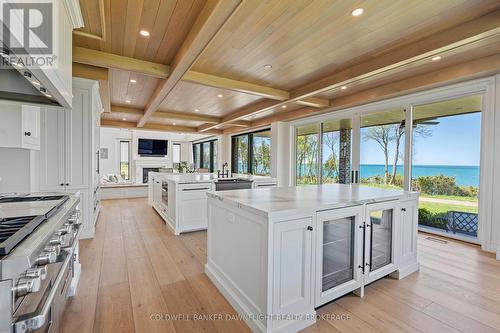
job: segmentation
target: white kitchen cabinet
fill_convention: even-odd
[[[40,148],[40,107],[36,106],[28,105],[22,105],[22,128],[21,132],[22,142],[22,147],[30,149],[39,150]]]
[[[0,123],[0,147],[5,148],[20,148],[34,150],[40,150],[40,107],[38,106],[22,104],[18,102],[0,101],[0,117],[2,120]]]
[[[99,138],[94,136],[99,132],[97,127],[99,123],[95,118],[99,116],[102,110],[94,99],[98,97],[98,84],[94,81],[82,79],[73,79],[73,109],[68,109],[49,107],[44,107],[41,112],[41,147],[38,157],[39,190],[42,191],[80,193],[81,197],[84,226],[82,233],[82,238],[88,238],[93,237],[96,222],[100,209],[100,200],[97,164],[98,160],[94,153]]]
[[[395,252],[397,257],[397,262],[398,270],[390,275],[393,277],[400,279],[405,277],[415,271],[419,269],[419,265],[417,259],[418,220],[418,201],[412,200],[407,200],[405,201],[401,201],[399,208],[398,230],[396,240],[396,248]]]
[[[363,283],[363,273],[362,269],[363,259],[363,246],[364,238],[363,228],[364,206],[355,206],[340,209],[318,212],[316,222],[316,252],[315,254],[317,259],[315,277],[316,290],[315,293],[315,306],[320,306],[337,298],[361,287]]]
[[[272,313],[277,314],[300,313],[305,309],[309,309],[313,307],[313,300],[311,284],[312,274],[312,237],[313,225],[312,218],[304,218],[295,220],[277,223],[274,227],[273,246],[273,261],[272,302],[273,306]]]
[[[180,185],[176,194],[177,196],[177,204],[178,220],[182,227],[182,231],[190,231],[203,229],[207,229],[207,197],[206,192],[211,190],[211,183],[202,183],[200,184],[194,184]]]
[[[365,218],[365,236],[364,245],[365,251],[364,256],[365,260],[364,267],[364,283],[368,284],[397,270],[397,255],[396,251],[398,240],[398,226],[400,222],[397,218],[397,212],[400,204],[396,201],[385,202],[366,205]]]

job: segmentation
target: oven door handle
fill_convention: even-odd
[[[14,323],[15,333],[23,333],[31,331],[37,329],[41,327],[46,323],[49,318],[50,309],[66,274],[65,275],[66,271],[72,260],[74,251],[78,242],[79,236],[81,232],[82,228],[79,229],[75,236],[75,242],[72,247],[70,252],[69,250],[65,259],[51,289],[49,294],[46,299],[40,311],[36,313],[31,314],[27,317],[21,316],[17,322]]]

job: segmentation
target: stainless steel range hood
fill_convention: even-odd
[[[3,66],[0,69],[0,99],[41,104],[59,105],[43,94],[37,89],[20,73],[15,69],[11,67]]]

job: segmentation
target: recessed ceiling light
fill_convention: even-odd
[[[266,69],[272,69],[272,65],[270,64],[265,64],[263,67]]]
[[[434,58],[433,56],[431,60],[433,61],[437,61],[441,59],[441,56],[434,56]]]
[[[201,111],[198,109],[193,110],[196,112],[197,112]]]
[[[176,125],[176,123],[174,122],[171,124]]]
[[[124,101],[128,104],[132,102],[129,100]]]
[[[224,96],[222,94],[218,94],[217,96],[218,98],[222,98]]]
[[[347,86],[342,86],[341,88],[342,90],[346,90],[347,88]]]
[[[150,32],[146,30],[140,30],[140,34],[145,37],[149,37],[150,36]]]
[[[364,9],[362,8],[356,8],[358,9],[354,9],[351,14],[356,17],[362,15],[364,11]]]
[[[126,121],[126,118],[122,118],[123,121]]]
[[[32,84],[36,85],[40,85],[40,83],[36,81],[32,81],[31,80]]]
[[[49,98],[52,98],[52,95],[48,94],[44,95]]]
[[[287,107],[288,106],[284,105],[280,107],[283,109],[286,109]]]
[[[130,79],[130,83],[135,83],[138,82],[134,79]]]

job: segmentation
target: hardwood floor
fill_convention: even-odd
[[[148,204],[146,199],[104,200],[95,238],[80,242],[82,274],[77,294],[69,303],[63,321],[63,332],[228,332],[250,332],[245,322],[225,320],[194,320],[193,315],[237,314],[202,271],[206,256],[206,232],[196,232],[175,236]],[[500,332],[500,262],[491,254],[480,251],[476,246],[454,241],[440,242],[437,237],[421,233],[419,240],[420,271],[402,280],[385,278],[367,286],[364,300],[351,294],[318,309],[319,322],[303,331],[311,332]]]

